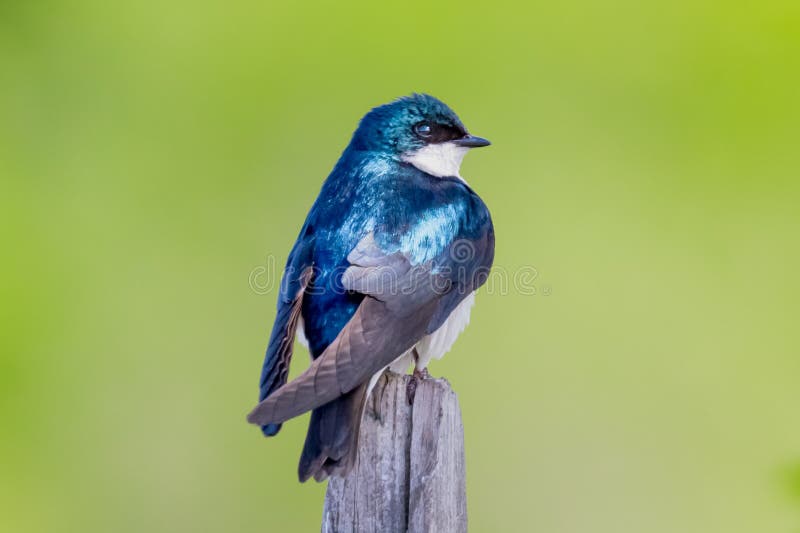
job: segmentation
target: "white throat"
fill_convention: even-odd
[[[468,147],[459,146],[452,142],[442,142],[444,143],[430,144],[416,151],[403,154],[402,160],[413,165],[420,170],[436,177],[446,177],[450,176],[457,177],[463,180],[459,173],[461,164],[464,157],[469,150]]]

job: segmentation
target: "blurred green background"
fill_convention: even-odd
[[[319,528],[324,484],[297,484],[295,471],[307,419],[291,421],[277,439],[266,440],[243,419],[254,403],[263,351],[274,313],[275,293],[253,291],[248,278],[273,257],[281,265],[312,202],[359,119],[369,108],[413,91],[430,92],[452,105],[473,132],[490,138],[495,146],[469,155],[461,172],[491,206],[497,231],[497,271],[536,268],[535,294],[483,290],[470,327],[432,374],[449,377],[460,397],[466,426],[470,524],[473,531],[612,532],[800,532],[800,246],[800,4],[796,0],[751,2],[504,2],[303,3],[74,0],[0,3],[0,202],[3,257],[0,272],[0,530],[10,532],[311,531]],[[294,372],[305,366],[305,353],[298,350]]]

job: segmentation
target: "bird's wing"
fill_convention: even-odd
[[[356,312],[336,338],[302,375],[279,389],[258,404],[248,416],[248,421],[255,424],[277,424],[327,403],[357,387],[413,346],[428,333],[441,315],[445,317],[466,296],[486,279],[476,271],[488,260],[490,266],[493,253],[493,235],[490,228],[481,238],[471,242],[481,257],[473,260],[463,269],[442,268],[454,257],[450,246],[442,253],[443,261],[431,261],[415,266],[400,252],[389,254],[383,252],[371,234],[364,238],[347,258],[351,265],[342,276],[342,283],[347,290],[359,292],[366,295]],[[491,240],[491,253],[486,252],[487,232]]]
[[[311,241],[302,232],[289,256],[281,282],[281,289],[278,301],[276,317],[266,352],[261,374],[259,400],[266,398],[286,383],[293,350],[295,334],[300,317],[303,295],[313,276],[313,270],[310,259]],[[263,433],[267,436],[274,436],[280,429],[280,424],[269,424],[262,427]]]

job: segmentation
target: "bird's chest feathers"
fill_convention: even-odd
[[[460,175],[460,167],[463,159],[469,149],[464,147],[458,146],[451,142],[445,142],[443,143],[431,144],[413,152],[406,153],[402,157],[403,161],[411,164],[424,172],[436,177],[457,177],[463,180]]]

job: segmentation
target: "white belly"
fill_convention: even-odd
[[[439,359],[451,349],[457,338],[469,323],[471,309],[475,300],[475,291],[462,300],[438,329],[431,334],[426,336],[415,345],[419,358],[416,364],[417,369],[424,370],[432,359]],[[408,371],[409,367],[415,363],[412,349],[404,353],[387,367],[392,371],[398,373],[404,373]]]
[[[417,369],[422,370],[426,368],[431,359],[439,359],[448,352],[461,332],[465,329],[469,322],[471,309],[475,300],[475,291],[463,299],[445,321],[436,331],[420,340],[412,349],[405,352],[389,365],[372,376],[369,383],[366,396],[368,398],[377,380],[387,367],[394,373],[406,373],[411,365],[415,364],[413,352],[415,347],[420,358],[416,363]]]
[[[470,319],[470,313],[475,301],[475,292],[472,292],[460,302],[458,306],[454,309],[443,324],[433,333],[425,337],[417,343],[416,347],[420,360],[416,363],[419,370],[426,368],[431,359],[439,359],[450,350],[458,337],[468,324]]]

